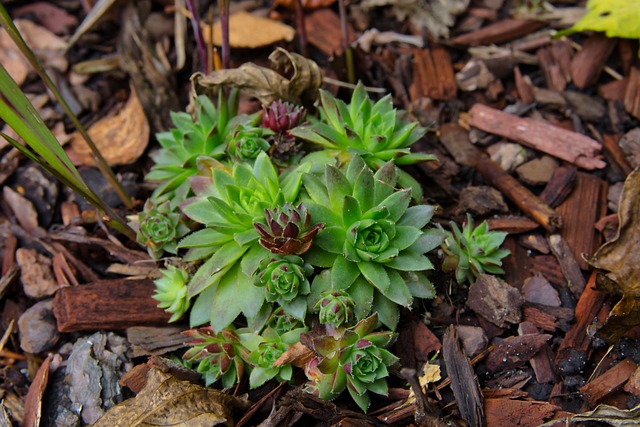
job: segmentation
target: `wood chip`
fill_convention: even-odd
[[[491,275],[481,274],[470,287],[467,301],[467,305],[479,315],[499,327],[503,328],[511,324],[518,324],[521,320],[521,313],[520,308],[523,302],[522,298],[517,289]]]
[[[574,414],[569,414],[561,410],[561,408],[547,402],[533,401],[524,401],[508,399],[487,399],[485,402],[485,409],[487,417],[487,426],[494,426],[527,427],[537,427],[550,420],[564,416],[569,416]]]
[[[37,427],[39,426],[42,413],[42,400],[48,381],[51,358],[47,357],[38,369],[34,378],[29,388],[29,390],[25,399],[25,409],[24,420],[22,425],[26,427]]]
[[[546,334],[535,333],[525,335],[508,337],[494,346],[489,355],[485,361],[485,366],[492,372],[499,372],[521,366],[528,362],[546,343],[553,336]]]
[[[548,241],[552,252],[558,260],[561,269],[566,279],[569,288],[576,298],[578,300],[585,288],[585,281],[579,266],[568,245],[561,235],[557,234],[548,236]]]
[[[567,360],[572,356],[573,349],[586,353],[591,341],[591,336],[587,333],[587,329],[597,316],[603,304],[606,297],[605,292],[595,290],[596,273],[593,272],[581,296],[575,309],[575,314],[576,320],[565,336],[558,349],[556,358],[558,367],[562,361]]]
[[[469,112],[469,121],[471,125],[487,132],[493,133],[536,149],[589,170],[604,168],[607,164],[597,156],[602,147],[598,142],[584,135],[554,126],[548,123],[520,117],[480,104],[475,104]]]
[[[496,44],[509,41],[533,32],[545,25],[541,22],[532,20],[510,19],[505,19],[492,24],[488,25],[478,30],[458,36],[450,41],[454,44],[469,46],[474,46]]]
[[[601,375],[591,381],[580,388],[580,392],[587,401],[589,406],[593,407],[605,398],[620,389],[629,379],[634,373],[639,366],[630,359],[624,359],[618,363]]]
[[[468,358],[462,352],[454,326],[451,324],[445,333],[443,340],[443,356],[449,377],[451,380],[451,387],[453,391],[460,414],[468,426],[473,427],[481,427],[486,425],[483,407],[483,401],[478,382]]]
[[[549,231],[557,230],[562,224],[561,218],[558,214],[494,162],[484,156],[480,156],[476,165],[476,170],[482,175],[485,180],[498,189],[510,200],[516,204],[522,211],[528,215],[539,224]]]
[[[581,269],[585,270],[589,268],[588,264],[583,257],[591,257],[596,251],[601,243],[600,237],[594,226],[598,219],[606,214],[608,183],[594,175],[579,172],[576,177],[575,188],[562,204],[555,209],[563,218],[564,226],[561,231],[561,235],[568,244],[575,259]]]
[[[8,186],[3,186],[3,195],[4,199],[11,208],[19,224],[26,232],[31,233],[38,227],[38,215],[32,203],[25,197]]]
[[[582,89],[597,82],[610,54],[611,54],[616,44],[616,39],[607,37],[603,34],[599,33],[591,36],[584,44],[582,48],[573,58],[571,64],[571,69],[573,81],[578,88]]]
[[[147,327],[142,326],[137,327],[131,327],[126,329],[127,338],[132,347],[134,357],[138,357],[148,355],[161,355],[184,347],[185,336],[181,333],[186,330],[186,326]]]
[[[138,281],[116,280],[109,280],[76,287],[62,288],[56,295],[54,302],[54,312],[60,332],[69,332],[85,330],[101,330],[120,329],[125,327],[166,324],[171,315],[157,307],[157,301],[151,298],[155,290],[155,286],[151,280]]]
[[[553,355],[550,347],[546,342],[542,347],[539,352],[534,355],[529,361],[533,369],[536,376],[536,380],[540,383],[547,383],[554,382],[556,379],[553,362]],[[538,333],[537,327],[533,324],[527,321],[524,321],[519,325],[518,332],[521,336]]]
[[[418,49],[414,50],[413,72],[414,78],[409,89],[410,97],[412,101],[423,97],[427,97],[434,100],[447,101],[456,97],[457,91],[457,86],[452,63],[451,58],[447,50],[442,47],[435,47],[430,49]]]

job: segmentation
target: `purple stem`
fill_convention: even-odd
[[[192,17],[191,22],[194,34],[196,41],[198,51],[200,56],[202,67],[207,74],[212,70],[209,70],[209,65],[208,56],[205,43],[201,29],[199,23],[199,15],[194,0],[186,0],[186,4],[189,11]]]
[[[308,53],[306,31],[305,25],[304,12],[302,0],[295,0],[296,23],[298,31],[298,37],[300,52],[304,55],[302,56],[309,57]]]
[[[230,56],[229,33],[229,18],[230,0],[219,0],[219,9],[221,24],[221,31],[222,35],[221,46],[221,54],[222,68],[226,69],[230,68]]]

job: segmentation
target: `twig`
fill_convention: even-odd
[[[191,15],[191,23],[194,34],[196,41],[197,48],[201,59],[202,66],[206,74],[209,74],[207,52],[204,40],[202,33],[200,29],[199,20],[198,16],[199,16],[194,0],[186,0],[186,4],[189,11]]]
[[[352,90],[356,88],[356,84],[345,82],[327,77],[323,77],[323,82],[336,86],[341,87],[347,88]],[[387,90],[383,88],[369,87],[366,86],[364,87],[367,92],[383,94],[387,93]]]

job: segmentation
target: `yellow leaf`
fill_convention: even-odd
[[[422,370],[423,374],[419,376],[419,382],[425,394],[427,393],[427,389],[428,385],[436,382],[441,379],[441,375],[440,366],[435,364],[431,364],[427,362],[423,366]],[[407,400],[409,404],[410,403],[415,401],[415,393],[411,390]]]
[[[291,27],[276,21],[254,15],[245,11],[240,11],[229,16],[229,39],[230,47],[235,48],[255,48],[267,46],[280,41],[292,41],[295,35],[295,30]],[[216,46],[221,46],[221,25],[219,21],[214,24],[213,31],[214,35],[213,42]],[[210,39],[210,27],[206,25],[202,27],[204,40],[208,42]]]

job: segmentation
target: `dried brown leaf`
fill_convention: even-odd
[[[69,64],[62,53],[66,45],[63,40],[47,29],[27,20],[15,20],[14,23],[27,44],[47,68],[54,68],[61,71],[65,71]],[[0,61],[19,86],[25,81],[31,67],[18,48],[4,29],[0,27]]]
[[[114,115],[103,118],[91,125],[88,132],[109,165],[130,164],[137,160],[146,148],[149,140],[150,128],[142,106],[133,87],[129,99],[122,109]],[[92,166],[95,164],[91,150],[80,134],[75,133],[71,141],[69,155],[76,165]]]
[[[229,16],[229,43],[231,48],[257,48],[271,45],[277,42],[284,41],[291,42],[295,35],[295,30],[291,27],[285,24],[244,11],[240,11]],[[219,47],[221,44],[222,36],[220,20],[213,25],[213,43]],[[204,24],[202,29],[204,40],[210,40],[210,27]],[[259,27],[260,31],[256,31]]]
[[[610,290],[622,293],[623,297],[611,311],[604,325],[598,332],[599,336],[609,342],[613,342],[619,338],[630,328],[640,324],[640,178],[640,168],[636,168],[626,179],[620,198],[618,215],[619,227],[616,237],[602,245],[595,254],[590,262],[595,267],[608,271],[605,279],[598,282]]]
[[[640,296],[640,168],[637,168],[626,178],[620,199],[618,217],[620,223],[617,235],[614,239],[602,245],[592,258],[591,263],[594,267],[608,271],[607,277],[617,283],[620,293]]]
[[[630,427],[640,425],[640,405],[636,406],[632,409],[624,410],[612,406],[604,405],[600,405],[593,410],[571,417],[571,421],[578,422],[584,422],[593,421],[602,422],[615,427]]]
[[[233,409],[247,406],[244,402],[234,397],[216,390],[204,388],[186,381],[181,381],[156,369],[152,369],[149,373],[146,385],[135,398],[129,399],[112,408],[94,424],[94,427],[150,427],[161,426],[184,427],[209,427],[222,424],[233,425],[232,413]]]
[[[250,96],[254,96],[266,105],[278,99],[289,101],[298,104],[307,104],[313,101],[322,82],[322,76],[319,68],[316,63],[301,56],[279,48],[270,55],[270,59],[277,69],[281,70],[289,76],[288,78],[271,69],[251,63],[246,63],[235,69],[228,69],[216,70],[208,75],[196,74],[193,78],[195,83],[206,88],[222,85],[237,87],[246,91]]]

